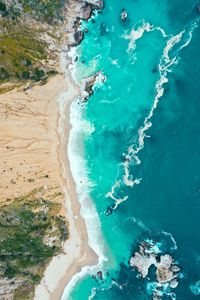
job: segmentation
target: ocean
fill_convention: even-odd
[[[99,72],[93,87],[93,93],[85,103],[78,99],[73,102],[70,115],[72,127],[68,152],[72,166],[72,173],[77,183],[77,192],[81,206],[81,212],[86,221],[90,246],[96,251],[99,257],[99,264],[94,267],[86,267],[73,278],[63,294],[62,300],[84,300],[88,299],[109,300],[123,300],[170,299],[191,300],[200,299],[200,136],[200,58],[200,13],[198,9],[199,2],[191,0],[180,1],[138,0],[105,0],[105,8],[101,12],[96,11],[90,20],[82,23],[82,29],[87,29],[84,39],[73,55],[78,56],[74,64],[73,75],[79,84],[87,77]],[[158,284],[155,274],[155,267],[151,267],[147,276],[144,279],[138,271],[130,266],[130,259],[138,249],[140,241],[152,241],[159,249],[160,253],[171,255],[180,268],[177,288],[172,288],[168,282]],[[127,12],[127,18],[123,23],[120,17],[123,9]]]

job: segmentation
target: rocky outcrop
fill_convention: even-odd
[[[102,10],[104,6],[104,4],[103,0],[93,0],[87,1],[77,0],[75,5],[73,2],[71,5],[72,6],[76,5],[76,15],[75,19],[72,20],[73,24],[74,25],[70,27],[74,30],[69,32],[68,41],[68,45],[71,47],[75,47],[79,45],[83,39],[84,37],[84,31],[80,30],[81,21],[86,19],[86,21],[90,19],[95,9],[96,10]]]
[[[121,21],[124,23],[126,20],[128,16],[128,15],[125,9],[123,9],[121,13]]]
[[[98,71],[93,75],[86,78],[82,81],[82,86],[81,91],[82,89],[82,94],[81,96],[84,102],[85,100],[85,103],[94,92],[94,89],[95,85],[100,86],[106,81],[106,77],[103,75],[102,71]]]
[[[170,286],[169,287],[175,289],[178,285],[178,281],[180,269],[176,264],[172,256],[168,254],[162,254],[158,247],[156,243],[151,240],[146,240],[139,243],[139,250],[135,252],[133,256],[130,259],[130,266],[136,269],[140,274],[142,278],[146,278],[149,274],[149,270],[151,266],[155,266],[156,270],[156,278],[159,289],[166,283]],[[153,299],[161,299],[156,297],[157,289],[155,289]]]

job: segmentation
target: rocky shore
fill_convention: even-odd
[[[162,252],[156,242],[152,240],[144,240],[139,243],[139,250],[134,253],[130,259],[130,266],[138,271],[142,278],[149,278],[149,272],[151,267],[154,266],[155,268],[156,281],[157,283],[153,292],[152,299],[157,300],[161,299],[160,296],[160,291],[166,284],[173,289],[177,287],[180,273],[180,269],[171,255]]]

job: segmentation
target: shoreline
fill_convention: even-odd
[[[70,282],[85,269],[98,266],[103,256],[100,251],[95,251],[94,247],[90,245],[88,225],[86,220],[81,212],[83,205],[79,199],[77,190],[78,186],[73,173],[69,155],[70,134],[73,126],[70,121],[70,109],[73,102],[77,97],[82,95],[81,87],[76,84],[73,79],[73,68],[74,58],[69,55],[71,49],[75,49],[81,42],[81,40],[72,46],[69,42],[63,48],[60,55],[60,61],[63,78],[67,86],[66,91],[62,91],[57,99],[57,128],[56,132],[59,142],[57,149],[57,159],[59,163],[63,185],[62,183],[65,197],[65,213],[67,221],[69,225],[69,239],[64,242],[63,247],[63,253],[54,256],[45,271],[42,279],[39,285],[36,286],[34,300],[48,300],[63,299],[64,292]],[[82,19],[88,20],[95,4],[97,9],[102,9],[102,0],[89,0],[89,11],[85,10],[86,16]]]
[[[96,253],[88,246],[88,236],[85,221],[80,212],[80,206],[81,206],[76,194],[76,184],[71,174],[69,158],[67,152],[71,127],[70,122],[70,107],[74,99],[79,95],[79,91],[71,79],[69,74],[65,74],[66,77],[65,81],[68,85],[67,91],[61,94],[57,102],[58,111],[57,112],[57,132],[59,143],[57,151],[57,155],[60,167],[64,190],[65,198],[66,217],[69,224],[70,238],[63,244],[63,253],[54,257],[46,269],[41,283],[36,287],[34,300],[56,299],[60,299],[67,284],[73,276],[75,274],[79,272],[85,265],[95,265],[98,261]]]
[[[3,119],[1,123],[1,144],[0,150],[2,158],[1,167],[3,176],[0,188],[2,194],[1,205],[5,201],[15,199],[37,190],[37,198],[42,196],[45,200],[54,202],[59,205],[60,210],[54,214],[65,219],[69,229],[69,237],[65,242],[61,242],[58,254],[42,262],[42,266],[40,276],[41,280],[35,288],[31,296],[36,300],[57,299],[61,298],[68,283],[74,280],[74,276],[84,269],[95,265],[99,266],[100,257],[95,235],[91,238],[91,232],[85,212],[85,207],[78,192],[79,186],[79,177],[74,176],[73,168],[69,154],[70,134],[73,126],[70,119],[71,105],[76,97],[81,95],[81,88],[73,80],[73,75],[69,65],[73,66],[75,58],[70,57],[69,50],[79,45],[85,33],[79,29],[80,20],[89,20],[94,10],[102,8],[102,0],[77,1],[77,5],[71,0],[67,3],[69,8],[66,13],[66,20],[61,31],[66,44],[57,50],[55,57],[50,63],[56,68],[57,74],[48,78],[46,82],[35,84],[17,85],[11,90],[7,90],[0,95],[1,112]],[[94,213],[93,205],[87,194],[86,212]],[[53,240],[49,237],[49,243]]]
[[[98,264],[98,258],[95,252],[91,248],[88,243],[88,235],[85,221],[80,212],[81,206],[76,193],[76,184],[71,174],[69,158],[67,152],[71,127],[70,120],[70,107],[75,98],[80,94],[80,92],[75,84],[72,80],[69,74],[65,74],[65,81],[68,86],[67,91],[61,93],[61,94],[57,100],[57,132],[59,143],[57,150],[57,155],[60,167],[65,197],[65,204],[66,216],[69,226],[70,236],[63,246],[63,253],[60,254],[54,257],[47,267],[42,280],[40,284],[36,287],[34,300],[59,299],[62,297],[65,287],[76,273],[79,273],[84,266],[92,266]]]

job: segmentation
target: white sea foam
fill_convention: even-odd
[[[154,26],[144,22],[135,29],[133,29],[129,35],[124,35],[123,37],[130,40],[128,51],[131,49],[135,49],[136,45],[136,40],[141,38],[145,32],[149,32],[155,30],[159,30],[164,38],[171,36],[167,41],[158,65],[158,69],[160,74],[160,77],[156,84],[155,89],[156,93],[153,104],[147,117],[144,119],[143,126],[138,129],[138,139],[136,144],[129,146],[127,153],[125,156],[125,161],[123,164],[124,170],[123,183],[127,186],[132,187],[137,184],[140,184],[142,178],[133,178],[133,175],[130,174],[130,164],[139,165],[141,162],[138,156],[139,152],[144,148],[144,144],[145,138],[150,138],[146,133],[152,125],[151,119],[160,99],[164,93],[164,86],[168,81],[168,73],[172,71],[173,66],[178,63],[179,59],[178,55],[181,49],[188,46],[192,38],[192,34],[194,30],[198,25],[200,18],[198,18],[190,24],[188,31],[184,30],[178,34],[174,36],[167,35],[163,29],[157,26]],[[111,192],[107,192],[107,196],[111,197],[117,204],[115,208],[121,203],[126,201],[121,199],[117,202],[117,198],[114,196],[115,190],[120,188],[119,182],[122,181],[116,181],[112,188]],[[171,51],[175,45],[180,43],[178,49],[172,57],[170,57]]]
[[[115,206],[111,209],[116,209],[118,205],[127,200],[128,198],[128,196],[124,196],[123,198],[118,198],[114,196],[115,190],[116,188],[120,187],[120,181],[116,181],[114,185],[112,187],[111,191],[106,194],[106,197],[109,197],[115,201]]]
[[[149,231],[149,227],[148,229],[147,227],[141,220],[134,217],[129,217],[125,219],[129,222],[130,222],[134,223],[143,230],[145,231]]]
[[[95,91],[99,89],[103,86],[107,79],[107,78],[103,73],[103,71],[99,71],[101,72],[98,72],[98,74],[95,79],[94,85],[93,85],[92,89]]]
[[[121,68],[120,67],[118,59],[111,59],[109,56],[109,61],[110,61],[113,66],[114,64],[117,68]]]
[[[191,284],[190,287],[191,292],[195,295],[200,295],[200,280],[198,281],[194,284]]]
[[[94,203],[90,200],[89,193],[94,185],[89,179],[86,169],[84,157],[82,152],[81,152],[83,135],[89,135],[95,130],[94,126],[87,121],[82,118],[82,112],[83,110],[80,105],[78,99],[72,103],[70,111],[70,121],[72,128],[70,132],[68,148],[68,154],[70,161],[70,166],[73,177],[76,183],[76,190],[79,201],[81,205],[81,214],[85,221],[87,229],[88,237],[88,242],[89,246],[93,249],[98,256],[99,260],[98,265],[94,266],[87,266],[83,267],[81,271],[74,275],[66,287],[61,300],[67,300],[73,288],[79,280],[88,274],[93,274],[99,270],[102,266],[103,262],[107,260],[103,253],[104,253],[103,239],[102,235],[100,222],[98,216]]]
[[[147,138],[146,132],[152,125],[151,119],[155,110],[157,107],[159,100],[164,94],[164,84],[168,82],[168,78],[167,77],[168,73],[172,71],[172,66],[178,62],[178,55],[180,50],[188,45],[191,40],[193,31],[197,26],[196,22],[192,23],[189,30],[189,34],[187,38],[184,36],[185,30],[181,31],[178,35],[173,36],[168,39],[159,63],[158,68],[160,75],[160,77],[156,84],[155,89],[156,93],[154,101],[150,111],[148,115],[145,119],[142,127],[138,131],[138,140],[136,145],[133,145],[128,148],[128,152],[125,157],[126,159],[124,163],[124,178],[123,180],[125,184],[129,186],[134,185],[135,180],[142,180],[140,179],[133,179],[129,171],[129,167],[130,163],[139,164],[141,163],[140,158],[139,160],[138,154],[144,147],[145,136]],[[178,51],[176,52],[174,56],[170,57],[170,53],[175,44],[179,44],[182,40],[183,35],[184,39],[180,46]]]
[[[170,287],[169,283],[150,282],[149,282],[147,284],[147,293],[150,295],[155,295],[155,299],[163,299],[161,298],[165,295],[168,296],[168,299],[175,300],[176,300],[176,296],[175,293],[172,293]]]
[[[80,152],[80,146],[79,142],[83,135],[84,134],[91,134],[95,129],[93,125],[86,121],[82,121],[81,108],[77,100],[71,105],[70,116],[70,120],[72,127],[70,134],[68,148],[68,153],[71,164],[71,171],[76,183],[77,193],[81,206],[81,214],[85,220],[88,233],[88,241],[90,246],[97,254],[99,258],[99,263],[95,266],[86,266],[78,273],[74,275],[66,287],[61,300],[67,300],[72,290],[76,284],[80,280],[87,274],[92,274],[102,268],[103,262],[107,260],[103,253],[104,253],[104,248],[102,244],[102,239],[101,226],[95,206],[88,196],[89,192],[94,185],[89,181],[83,156]],[[138,131],[138,144],[129,147],[124,166],[125,174],[123,180],[126,185],[131,186],[140,183],[141,179],[132,179],[129,173],[129,164],[133,161],[137,164],[141,163],[138,157],[138,154],[144,146],[144,140],[146,136],[146,131],[152,126],[151,119],[160,99],[164,93],[164,89],[163,85],[168,82],[167,75],[171,70],[171,67],[177,62],[178,54],[174,57],[170,58],[169,53],[175,44],[180,43],[184,31],[172,37],[168,40],[159,64],[160,79],[158,81],[155,88],[156,94],[153,105],[147,117],[145,118],[143,126]],[[154,30],[160,30],[162,34],[165,38],[166,36],[165,32],[160,28],[151,26],[149,23],[145,23],[136,30],[133,30],[129,36],[123,36],[126,38],[131,38],[129,46],[130,49],[135,47],[135,41],[143,36],[144,32],[148,32]],[[179,49],[187,46],[192,38],[192,33],[195,28],[194,23],[188,37]],[[128,199],[118,199],[114,196],[115,188],[114,188],[109,195],[118,204]],[[76,53],[72,50],[71,56],[75,57]],[[73,74],[73,66],[71,70]]]
[[[93,288],[91,294],[88,299],[88,300],[92,300],[94,298],[96,294],[96,288]]]
[[[163,37],[167,37],[167,35],[163,29],[161,27],[152,25],[144,20],[138,22],[131,31],[130,34],[127,34],[123,35],[123,38],[131,40],[130,41],[128,47],[128,53],[136,48],[136,40],[137,40],[143,37],[144,33],[147,32],[147,33],[155,30],[160,31]]]
[[[68,68],[70,72],[71,76],[75,83],[76,82],[77,84],[77,71],[76,64],[74,63],[77,56],[79,56],[79,48],[77,47],[71,47],[70,50],[68,50],[67,54],[63,53],[63,55],[67,55],[70,58],[71,62],[71,63],[67,65],[63,65],[63,70],[66,70]],[[63,63],[67,64],[67,60],[64,56],[62,60],[63,62]]]
[[[173,247],[171,247],[171,250],[177,250],[178,249],[177,244],[172,234],[164,231],[162,231],[162,235],[163,233],[164,235],[169,237],[171,240],[173,244]]]

